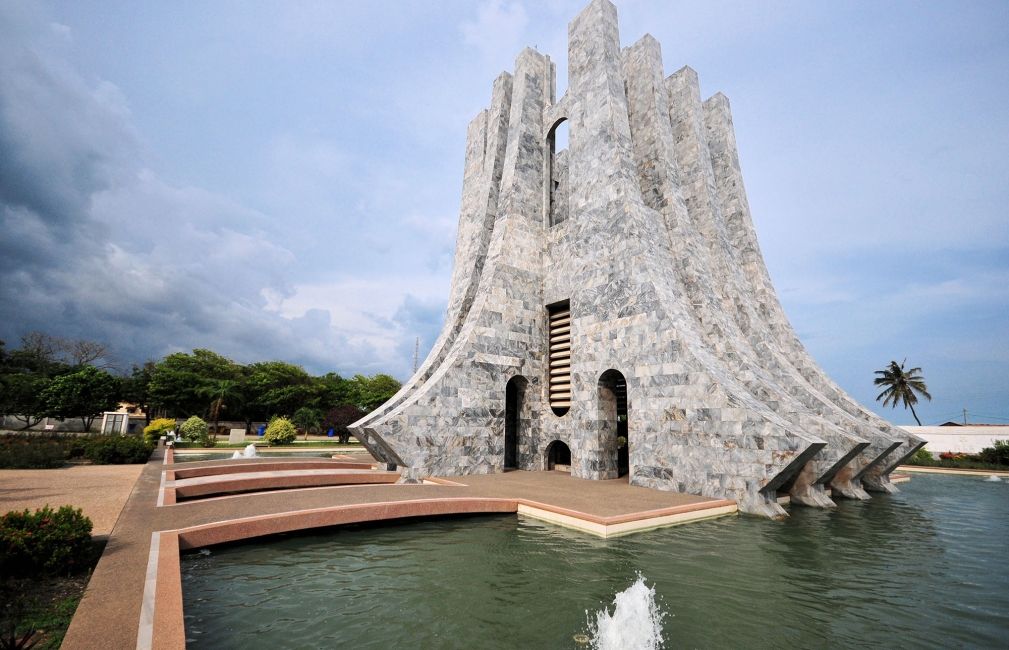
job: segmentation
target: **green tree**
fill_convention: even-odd
[[[90,366],[85,366],[76,371],[54,378],[41,394],[46,406],[47,414],[62,418],[80,417],[85,431],[89,430],[94,420],[101,412],[114,409],[117,405],[120,393],[120,381],[107,372]]]
[[[377,374],[371,377],[358,374],[351,380],[352,386],[350,393],[352,403],[367,412],[374,410],[393,396],[401,388],[401,384],[392,377],[386,374]]]
[[[21,348],[7,352],[4,343],[0,340],[0,414],[10,416],[23,423],[22,430],[40,423],[47,415],[45,402],[42,398],[42,393],[55,375],[69,371],[69,367],[56,360],[54,347],[49,339],[38,333],[30,333],[22,338]]]
[[[124,400],[136,405],[145,413],[145,425],[150,425],[152,417],[152,411],[150,391],[150,383],[157,364],[153,361],[147,361],[141,366],[134,365],[130,376],[124,379],[122,383],[122,396]]]
[[[323,412],[342,404],[349,403],[351,398],[352,382],[342,378],[338,373],[328,373],[322,376],[313,378],[312,384],[312,404]]]
[[[240,380],[242,375],[242,367],[231,360],[212,351],[204,349],[194,349],[192,353],[176,353],[169,355],[154,366],[148,386],[149,397],[153,406],[164,408],[169,414],[179,417],[194,413],[207,413],[208,395],[214,392],[214,382],[221,380]]]
[[[292,415],[301,406],[314,406],[313,400],[315,396],[312,377],[300,366],[280,361],[271,361],[250,364],[246,367],[249,407],[255,419],[263,419],[272,414]]]
[[[895,361],[891,361],[888,367],[874,373],[879,376],[874,379],[874,385],[886,387],[876,398],[877,401],[883,399],[883,406],[890,406],[894,408],[900,403],[909,409],[920,427],[921,423],[914,409],[914,404],[918,403],[918,394],[931,401],[931,397],[922,376],[920,366],[905,371],[906,359],[899,364]]]
[[[52,380],[40,374],[17,372],[0,376],[0,415],[8,415],[23,423],[22,430],[27,429],[39,423],[46,417],[48,410],[43,394]]]
[[[209,409],[209,415],[213,422],[213,433],[215,441],[218,433],[220,416],[223,411],[230,408],[236,414],[240,412],[243,394],[245,387],[244,380],[230,379],[214,379],[207,382],[198,391],[206,397],[212,397]]]
[[[322,421],[322,413],[318,409],[310,407],[301,407],[295,411],[291,419],[295,426],[304,431],[306,441],[308,440],[308,436],[311,429],[318,429]]]

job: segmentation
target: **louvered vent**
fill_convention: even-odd
[[[561,416],[568,412],[571,405],[571,324],[569,302],[548,307],[549,321],[549,404],[556,415]]]

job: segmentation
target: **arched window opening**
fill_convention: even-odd
[[[554,440],[547,448],[547,469],[568,472],[570,472],[571,460],[571,454],[570,449],[567,444],[558,440]]]
[[[517,469],[519,465],[519,441],[521,436],[522,422],[522,413],[528,381],[523,376],[515,376],[510,379],[506,386],[505,419],[504,454],[503,470]]]
[[[629,474],[630,443],[628,425],[628,408],[627,385],[625,378],[619,371],[611,369],[601,374],[598,384],[598,423],[604,449],[608,448],[613,449],[615,463],[618,476],[624,476]]]
[[[547,216],[547,225],[553,226],[565,221],[569,215],[568,202],[569,190],[568,177],[568,147],[569,137],[567,119],[561,117],[550,130],[547,137],[545,178],[547,183],[545,200]]]

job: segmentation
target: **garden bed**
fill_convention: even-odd
[[[63,467],[70,463],[89,462],[95,464],[131,464],[146,463],[153,450],[153,445],[145,444],[139,437],[114,435],[82,435],[59,433],[22,432],[0,435],[0,469],[53,469]]]
[[[20,638],[31,632],[36,645],[32,646],[34,650],[59,648],[87,585],[93,568],[97,561],[100,550],[88,570],[80,574],[66,577],[0,578],[0,587],[4,607],[0,615],[0,647],[4,647],[13,638]]]
[[[0,634],[0,648],[59,648],[93,571],[105,547],[105,541],[91,537],[92,521],[79,510],[67,505],[53,510],[47,506],[37,510],[11,511],[0,518]]]
[[[923,449],[919,450],[905,464],[913,466],[968,470],[984,470],[1005,471],[1009,470],[1009,441],[996,440],[993,447],[986,448],[977,454],[972,454],[949,452],[940,452],[937,458],[930,452]]]

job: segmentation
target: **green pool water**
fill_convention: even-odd
[[[774,522],[751,517],[731,517],[606,540],[511,515],[459,518],[337,529],[228,546],[184,555],[182,564],[186,633],[191,648],[581,648],[574,635],[593,636],[596,614],[640,577],[655,590],[665,648],[945,648],[956,647],[1005,648],[1009,637],[1009,482],[985,482],[983,478],[918,475],[895,496],[878,496],[866,503],[841,501],[834,512],[792,506],[787,522]]]

